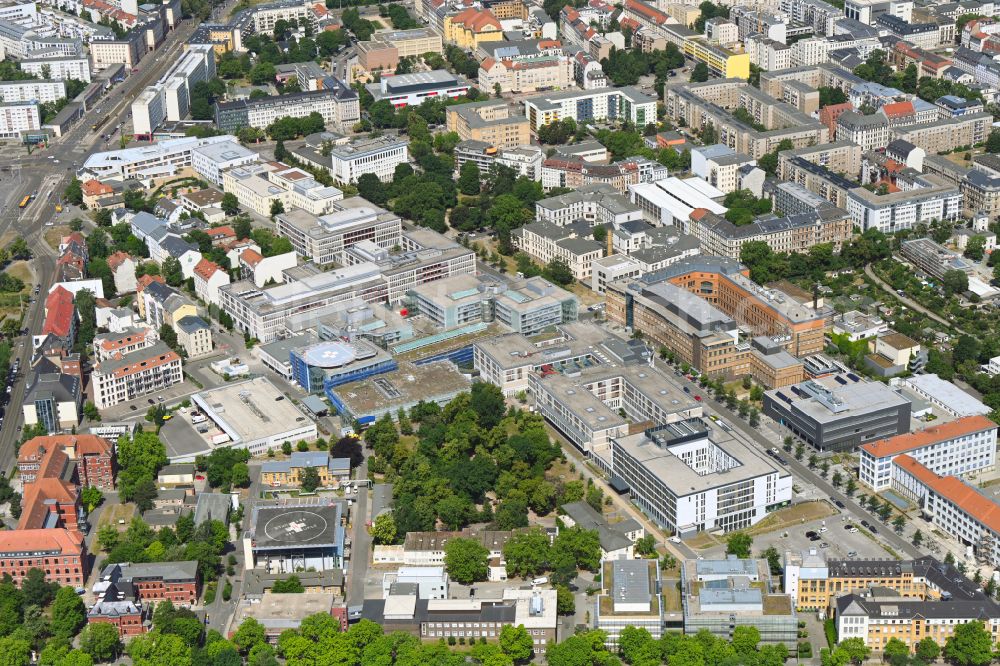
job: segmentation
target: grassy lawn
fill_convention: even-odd
[[[684,543],[691,548],[695,550],[705,550],[720,545],[721,543],[717,538],[706,532],[700,532],[690,539],[685,539]]]
[[[664,579],[662,587],[664,607],[664,611],[674,613],[682,611],[682,604],[681,593],[679,587],[679,581],[676,579]]]
[[[824,501],[810,501],[783,508],[770,514],[758,523],[746,531],[751,535],[759,535],[779,530],[834,515],[837,513],[833,506]]]
[[[27,262],[23,261],[15,261],[6,269],[6,273],[21,280],[25,283],[25,288],[21,292],[27,292],[31,290],[31,286],[34,281],[34,274]]]
[[[68,226],[58,226],[47,229],[44,234],[44,238],[46,243],[55,250],[57,250],[60,243],[61,238],[69,233],[70,231]]]
[[[120,531],[124,531],[128,526],[135,512],[136,508],[134,504],[118,504],[107,506],[102,512],[98,522],[97,529],[107,525],[113,525]],[[124,520],[125,524],[119,524],[118,520]]]

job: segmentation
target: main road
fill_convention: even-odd
[[[188,19],[167,35],[163,44],[154,52],[146,55],[140,63],[140,71],[129,76],[119,85],[111,89],[61,137],[52,141],[46,149],[6,161],[5,179],[11,177],[13,191],[9,193],[7,212],[0,217],[0,237],[10,231],[27,239],[34,256],[32,263],[40,294],[28,307],[23,326],[29,330],[29,336],[15,340],[11,361],[21,359],[21,371],[12,388],[5,421],[0,432],[0,473],[6,473],[14,466],[20,431],[16,426],[20,421],[31,353],[30,334],[40,331],[44,317],[44,297],[54,280],[56,255],[44,238],[45,224],[54,218],[56,204],[75,173],[74,166],[84,161],[89,154],[108,146],[101,136],[101,131],[107,131],[123,122],[130,112],[131,101],[144,88],[162,77],[183,50],[184,45],[199,25],[198,20]],[[29,194],[36,198],[23,210],[17,208],[16,203]],[[91,126],[106,115],[108,119],[96,133]],[[236,0],[229,0],[221,10],[225,12]]]

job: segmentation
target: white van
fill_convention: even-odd
[[[537,586],[544,585],[548,583],[548,577],[539,577],[532,580],[531,583],[533,586]]]

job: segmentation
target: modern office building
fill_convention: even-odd
[[[602,563],[602,593],[595,598],[593,615],[595,628],[607,633],[605,644],[612,649],[618,648],[621,631],[627,627],[645,629],[654,640],[659,640],[663,633],[664,621],[664,606],[667,599],[676,596],[663,589],[659,569],[652,561],[644,559],[621,559]]]
[[[89,175],[100,180],[121,180],[163,177],[174,175],[186,168],[193,167],[193,154],[195,149],[217,144],[232,144],[239,146],[235,136],[229,135],[220,135],[206,138],[188,137],[163,140],[153,144],[132,148],[94,153],[85,160],[78,174],[83,179]]]
[[[992,469],[996,463],[997,425],[984,416],[968,416],[937,425],[933,425],[922,430],[864,444],[859,449],[860,481],[877,492],[890,488],[893,483],[893,459],[905,454],[934,474],[945,476],[960,476],[986,469]]]
[[[345,143],[333,143],[326,148],[320,147],[321,152],[316,150],[315,146],[310,147],[308,137],[306,147],[292,151],[301,159],[307,163],[328,170],[333,178],[339,183],[355,183],[364,174],[370,173],[376,175],[382,182],[391,182],[397,165],[409,163],[408,140],[395,136],[383,136],[375,138],[363,138],[353,139]]]
[[[776,579],[772,578],[767,560],[740,559],[730,554],[726,559],[707,559],[689,560],[682,563],[681,592],[684,609],[684,634],[695,634],[704,630],[723,640],[732,641],[736,628],[749,626],[758,629],[762,644],[794,644],[798,636],[798,619],[792,597],[781,589]]]
[[[132,103],[132,114],[135,134],[144,137],[151,137],[153,132],[164,121],[178,121],[186,119],[190,111],[191,93],[197,83],[212,79],[215,75],[215,53],[210,45],[190,44],[159,81],[145,89]]]
[[[362,339],[357,339],[349,343],[341,340],[323,341],[290,351],[291,379],[309,393],[322,393],[331,388],[350,382],[365,379],[398,369],[395,360],[386,352],[372,343]]]
[[[768,512],[790,503],[792,495],[792,477],[787,471],[779,470],[762,451],[756,450],[719,430],[713,430],[710,438],[708,428],[701,419],[689,419],[648,429],[642,433],[619,436],[612,440],[612,475],[628,487],[632,500],[661,527],[681,536],[692,535],[703,530],[733,531],[749,527],[763,519]]]
[[[293,210],[276,216],[276,230],[278,235],[289,239],[294,249],[301,256],[322,266],[338,263],[342,265],[346,263],[345,251],[356,243],[367,241],[382,249],[388,250],[401,244],[402,232],[402,223],[399,217],[361,199],[352,199],[335,206],[339,210],[320,216],[301,210]],[[347,208],[348,203],[357,204]]]
[[[373,96],[375,101],[388,100],[394,107],[419,106],[425,99],[446,98],[456,99],[465,95],[472,85],[463,77],[452,74],[446,70],[434,70],[429,72],[406,74],[383,78],[380,82],[367,84],[366,88]]]
[[[975,268],[974,262],[966,259],[959,253],[948,249],[928,238],[916,238],[902,241],[900,245],[900,254],[917,268],[929,277],[940,282],[947,272],[955,270],[971,275]]]
[[[793,433],[820,451],[851,451],[865,443],[909,432],[911,405],[909,400],[881,382],[866,381],[851,373],[808,380],[799,384],[765,392],[763,407],[764,413],[790,429]]]
[[[435,325],[447,330],[474,323],[498,321],[513,331],[528,336],[533,336],[552,326],[575,321],[579,310],[579,302],[576,296],[539,276],[517,281],[513,283],[484,281],[472,275],[459,275],[418,286],[409,291],[408,297],[413,311],[428,317]]]

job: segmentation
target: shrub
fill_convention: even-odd
[[[831,618],[827,618],[824,623],[824,631],[828,644],[831,649],[835,647],[837,643],[837,637],[836,622]]]

